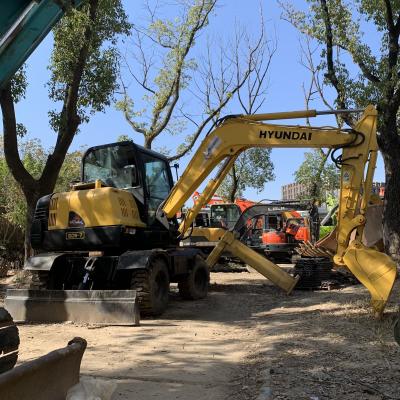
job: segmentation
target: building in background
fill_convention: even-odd
[[[375,194],[379,195],[379,197],[384,198],[385,190],[385,183],[383,182],[373,182],[372,187],[372,192]]]
[[[281,196],[282,200],[298,200],[301,198],[307,197],[307,187],[305,184],[295,183],[291,183],[286,185],[281,186]],[[378,195],[383,199],[385,192],[385,182],[373,182],[372,187],[372,192]],[[339,196],[339,192],[337,190],[337,196]]]
[[[305,184],[297,183],[289,183],[291,184],[283,185],[281,188],[281,194],[282,200],[298,200],[307,196],[307,187]]]

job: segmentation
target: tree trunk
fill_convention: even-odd
[[[236,173],[236,169],[235,165],[233,165],[230,174],[231,174],[232,184],[229,192],[229,196],[228,201],[232,203],[236,202],[235,201],[238,187],[238,178]]]
[[[385,189],[383,219],[383,237],[385,252],[393,258],[397,265],[400,265],[400,215],[399,211],[400,189],[400,160],[398,150],[400,147],[400,139],[397,128],[397,113],[398,107],[390,107],[386,104],[379,106],[378,110],[382,115],[382,119],[378,128],[379,133],[378,142],[384,161],[385,169]]]
[[[145,139],[143,147],[147,149],[151,149],[152,147],[152,143],[154,139],[153,137],[149,135],[147,137],[145,134]]]
[[[322,157],[321,161],[314,176],[313,182],[311,183],[310,194],[311,199],[316,200],[322,201],[322,187],[321,176],[325,167],[326,162],[328,157],[330,153],[330,151],[329,150],[326,154],[320,149],[318,150],[321,152]]]
[[[27,206],[25,221],[26,221],[25,226],[24,252],[25,260],[34,254],[30,242],[30,235],[33,219],[37,201],[41,196],[35,193],[30,196],[25,195]]]
[[[393,151],[383,153],[382,151],[385,165],[385,195],[384,202],[383,225],[383,239],[386,253],[390,255],[399,266],[400,264],[400,215],[399,211],[400,191],[400,160],[399,155],[396,151],[397,147],[393,147]]]

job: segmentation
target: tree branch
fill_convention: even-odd
[[[184,66],[184,62],[188,54],[194,43],[197,32],[203,28],[207,22],[208,17],[217,2],[214,0],[205,11],[205,1],[203,0],[197,14],[196,24],[192,27],[185,45],[181,54],[176,62],[177,65],[175,77],[172,83],[168,94],[163,102],[153,115],[153,119],[151,125],[149,139],[150,143],[156,137],[164,130],[170,120],[180,95],[181,83],[181,78]],[[165,112],[163,119],[159,121],[160,116],[163,111]],[[184,32],[180,34],[184,36]],[[182,37],[178,39],[181,41]]]
[[[327,71],[326,75],[325,75],[334,87],[337,93],[337,100],[339,108],[346,109],[345,96],[343,90],[340,85],[339,81],[337,77],[336,72],[333,61],[333,41],[332,26],[330,18],[329,11],[326,0],[320,0],[323,16],[325,26],[326,44],[326,51]],[[348,114],[344,114],[343,118],[348,125],[353,126],[354,122],[352,118]]]
[[[34,185],[36,181],[28,172],[22,162],[19,155],[17,137],[16,121],[14,103],[11,92],[11,86],[9,82],[6,87],[0,92],[0,100],[3,119],[4,138],[3,136],[4,144],[4,153],[7,164],[13,176],[20,184],[23,190]]]
[[[61,125],[58,134],[56,145],[53,153],[49,156],[40,179],[41,185],[45,185],[50,188],[54,187],[57,178],[67,152],[81,121],[78,115],[77,108],[79,97],[79,89],[87,59],[90,45],[93,34],[93,25],[96,19],[98,7],[98,0],[89,0],[89,23],[86,27],[82,43],[73,72],[71,82],[67,84],[63,107],[61,113]]]

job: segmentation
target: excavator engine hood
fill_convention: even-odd
[[[138,208],[134,198],[130,192],[109,187],[96,187],[82,190],[76,190],[45,196],[38,201],[31,230],[31,241],[33,248],[51,251],[78,250],[94,250],[121,246],[123,241],[135,234],[137,228],[142,228],[146,225],[140,220]]]

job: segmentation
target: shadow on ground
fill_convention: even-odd
[[[166,313],[159,319],[143,319],[141,328],[109,327],[96,329],[72,324],[44,325],[24,325],[20,327],[22,338],[21,352],[22,360],[35,357],[54,348],[63,346],[73,336],[86,337],[88,344],[82,367],[83,374],[113,380],[119,384],[113,399],[142,399],[240,400],[255,399],[261,386],[265,383],[264,371],[268,371],[274,399],[400,399],[398,388],[400,367],[399,348],[393,339],[392,326],[399,290],[397,282],[387,313],[382,321],[373,320],[368,306],[369,294],[360,286],[324,292],[295,291],[291,296],[287,296],[256,274],[220,274],[212,274],[209,298],[199,301],[182,301],[176,292],[171,293],[171,303]]]

